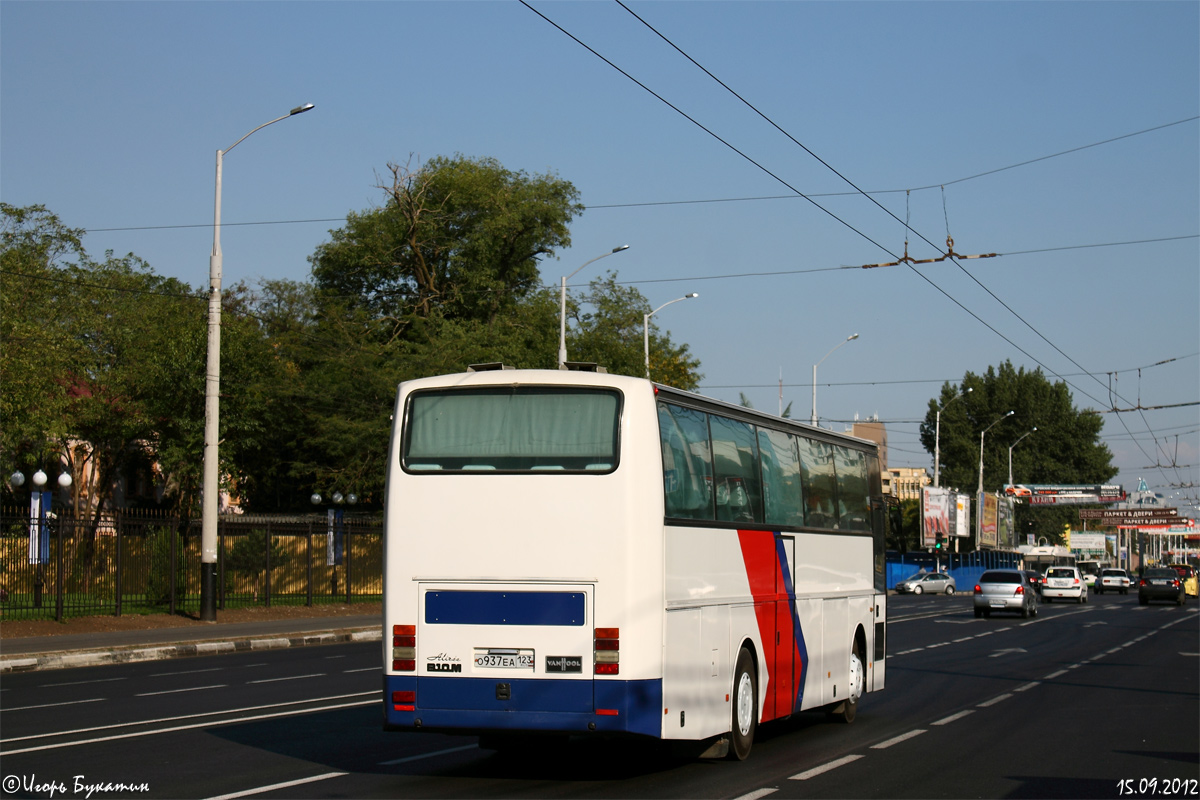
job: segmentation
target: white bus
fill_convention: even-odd
[[[530,743],[530,734],[631,735],[696,742],[707,756],[747,757],[758,724],[815,708],[849,723],[863,693],[883,689],[885,670],[885,510],[876,444],[636,379],[591,371],[513,370],[493,366],[400,384],[394,415],[386,493],[384,604],[384,729],[479,735],[485,748]]]

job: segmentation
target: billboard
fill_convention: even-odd
[[[927,486],[922,488],[922,546],[932,548],[935,544],[938,536],[946,537],[950,536],[950,514],[951,494],[949,490]]]
[[[1070,505],[1116,503],[1125,501],[1127,497],[1122,485],[1097,485],[1026,484],[1022,485],[1006,485],[1003,490],[1007,496],[1026,500],[1032,505]]]
[[[982,522],[978,546],[994,548],[998,547],[998,517],[999,497],[993,494],[985,494],[982,498],[982,509],[981,516]]]
[[[966,538],[971,537],[970,518],[970,499],[968,495],[953,492],[953,503],[951,509],[951,536]]]

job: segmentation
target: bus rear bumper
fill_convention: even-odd
[[[468,734],[492,731],[527,731],[531,732],[636,734],[660,737],[662,722],[662,680],[590,680],[516,679],[424,677],[384,675],[384,730],[424,730]]]

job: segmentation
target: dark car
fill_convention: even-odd
[[[1040,596],[1042,591],[1042,584],[1044,579],[1041,573],[1035,570],[1023,570],[1029,582],[1033,587],[1038,596]]]
[[[1139,582],[1138,589],[1138,596],[1140,605],[1146,605],[1152,600],[1163,600],[1175,602],[1178,606],[1183,606],[1187,600],[1183,582],[1174,568],[1160,568],[1146,569]]]
[[[974,616],[988,618],[993,611],[1014,611],[1024,618],[1037,616],[1038,610],[1036,594],[1024,571],[1016,569],[995,569],[984,571],[974,589]]]

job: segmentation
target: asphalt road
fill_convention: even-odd
[[[762,727],[748,762],[691,760],[651,743],[570,742],[566,747],[514,756],[478,749],[474,738],[388,733],[381,731],[379,643],[350,644],[6,675],[0,688],[0,757],[4,797],[204,797],[531,797],[662,798],[1109,797],[1200,797],[1200,617],[1196,605],[1139,607],[1135,596],[1093,596],[1088,604],[1044,604],[1034,620],[994,614],[990,620],[974,620],[969,597],[891,597],[887,689],[864,698],[854,725],[838,725],[812,713]]]

